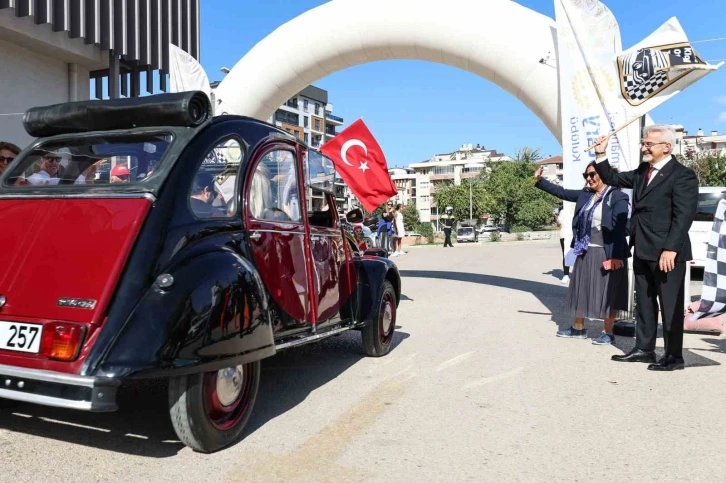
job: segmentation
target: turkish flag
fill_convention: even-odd
[[[362,119],[358,119],[332,139],[321,147],[321,151],[324,155],[333,160],[337,171],[367,211],[371,212],[387,200],[397,194],[396,188],[389,174],[385,157],[379,145]]]

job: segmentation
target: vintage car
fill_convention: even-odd
[[[249,418],[259,389],[261,360],[283,350],[353,330],[360,330],[363,349],[368,356],[383,356],[391,350],[401,289],[399,271],[391,260],[359,252],[352,235],[344,230],[335,207],[333,162],[273,125],[240,116],[212,116],[209,99],[200,91],[117,100],[75,102],[28,110],[23,120],[26,131],[37,139],[8,166],[0,180],[0,221],[3,247],[0,251],[0,399],[92,411],[115,411],[117,389],[122,382],[140,378],[168,378],[169,409],[173,425],[182,443],[200,452],[212,452],[238,441]],[[308,209],[312,195],[318,198],[315,212]]]

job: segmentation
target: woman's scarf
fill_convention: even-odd
[[[602,195],[592,205],[591,209],[587,210],[596,194],[594,192],[589,200],[584,205],[579,212],[577,216],[577,222],[575,228],[574,254],[578,256],[586,253],[590,242],[593,217],[598,205],[603,201],[610,191],[611,187],[606,187]]]

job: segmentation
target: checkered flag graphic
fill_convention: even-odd
[[[726,212],[726,200],[721,200],[718,204],[708,244],[707,255],[704,271],[701,301],[698,309],[694,315],[695,319],[715,317],[726,313],[726,224],[724,220]]]
[[[631,75],[625,75],[623,79],[625,90],[628,96],[631,101],[646,101],[652,94],[656,92],[668,83],[668,75],[667,71],[660,71],[643,82],[639,82]]]

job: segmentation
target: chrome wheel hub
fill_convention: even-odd
[[[383,314],[382,327],[384,334],[390,333],[393,320],[393,315],[391,305],[389,301],[385,305]]]
[[[230,406],[234,404],[241,393],[244,379],[244,368],[241,364],[237,366],[218,370],[216,385],[217,398],[222,406]]]

